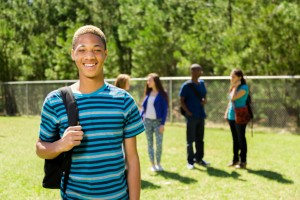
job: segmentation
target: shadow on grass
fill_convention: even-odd
[[[207,171],[208,175],[217,177],[226,178],[231,178],[243,181],[246,181],[238,178],[241,176],[241,175],[235,171],[233,171],[230,173],[226,172],[226,171],[211,167],[207,167]]]
[[[197,180],[192,178],[182,176],[177,173],[165,171],[160,171],[162,172],[157,172],[157,175],[161,176],[167,179],[172,179],[177,180],[183,183],[188,184],[197,182]]]
[[[292,184],[295,183],[291,180],[289,180],[285,178],[280,174],[276,172],[265,170],[255,170],[247,169],[248,172],[251,173],[267,178],[271,180],[272,180],[282,183],[288,184]]]
[[[144,189],[158,189],[161,187],[159,186],[154,184],[148,181],[144,180],[142,180],[141,183],[141,188]]]

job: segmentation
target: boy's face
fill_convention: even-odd
[[[103,67],[105,60],[107,56],[107,50],[104,49],[104,45],[99,36],[89,33],[87,33],[79,36],[75,44],[74,49],[72,49],[72,58],[75,62],[79,71],[79,78],[97,79],[101,78],[103,74]]]
[[[191,73],[192,77],[196,77],[199,78],[201,76],[202,72],[203,72],[201,68],[200,67],[198,68],[193,68],[191,69]]]

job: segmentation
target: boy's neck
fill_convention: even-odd
[[[84,78],[86,79],[81,79],[73,85],[72,89],[75,89],[73,90],[78,91],[83,94],[88,94],[96,91],[104,85],[104,80],[103,78],[95,79],[88,79]]]
[[[196,83],[200,82],[198,81],[200,77],[192,77],[191,81],[192,79],[192,82]]]

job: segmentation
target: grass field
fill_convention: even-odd
[[[158,173],[151,172],[146,148],[146,141],[144,133],[138,136],[138,146],[141,163],[142,177],[142,189],[141,196],[142,200],[170,199],[174,200],[227,199],[249,199],[262,200],[278,199],[289,200],[300,199],[300,135],[270,133],[254,131],[254,138],[247,132],[248,150],[248,169],[243,171],[226,167],[232,157],[232,149],[230,133],[228,129],[206,128],[205,133],[205,160],[212,162],[211,167],[206,168],[197,166],[195,170],[187,170],[186,165],[185,134],[185,129],[183,125],[174,125],[168,124],[165,129],[162,164],[166,171]],[[35,153],[35,143],[38,137],[39,117],[0,117],[0,199],[7,200],[32,199],[51,200],[60,198],[58,190],[43,189],[41,185],[43,174],[43,160],[37,157]]]

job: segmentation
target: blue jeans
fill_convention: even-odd
[[[242,162],[246,162],[247,160],[247,143],[245,133],[246,135],[246,124],[242,125],[238,124],[235,123],[235,120],[228,120],[232,135],[233,143],[233,161],[236,162],[240,161]],[[240,155],[239,153],[240,151]]]
[[[156,156],[156,163],[159,164],[161,160],[162,151],[163,133],[162,135],[159,131],[159,128],[161,124],[161,119],[150,119],[146,118],[144,122],[146,135],[147,136],[148,150],[148,154],[151,162],[154,163],[154,153]],[[154,152],[154,145],[153,136],[155,133],[156,143],[156,155]]]
[[[204,154],[204,128],[205,120],[204,118],[196,119],[192,117],[186,117],[187,128],[186,130],[187,150],[187,162],[190,164],[194,164],[195,160],[200,162],[203,158]],[[194,143],[195,141],[195,148],[196,152],[194,153],[193,141]]]

